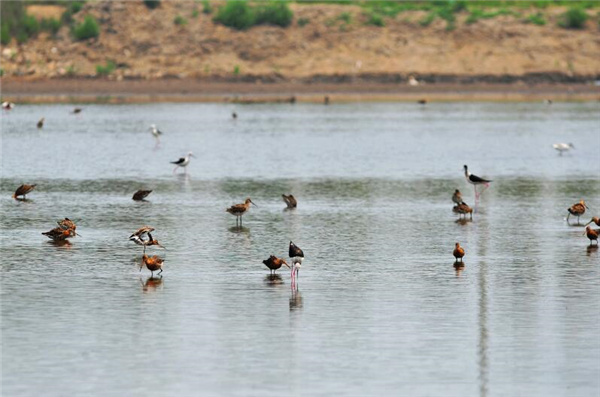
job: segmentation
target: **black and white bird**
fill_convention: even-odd
[[[2,109],[7,110],[12,110],[14,107],[15,106],[14,103],[6,101],[4,102],[2,102]]]
[[[178,168],[178,167],[182,167],[187,174],[186,168],[190,161],[190,157],[195,157],[192,152],[188,152],[188,154],[184,157],[179,158],[177,161],[170,162],[176,165],[175,170],[174,168],[173,173],[175,173]]]
[[[157,128],[155,124],[151,124],[149,128],[149,129],[152,134],[156,139],[157,140],[157,144],[160,143],[160,135],[164,134]]]
[[[291,262],[291,275],[293,281],[296,277],[298,275],[299,269],[301,266],[304,258],[304,254],[302,250],[291,241],[290,240],[289,249],[289,255]]]
[[[478,200],[480,195],[483,191],[480,193],[478,193],[477,188],[478,185],[483,185],[487,188],[489,187],[489,183],[493,181],[491,180],[484,179],[476,175],[472,174],[468,171],[468,166],[464,164],[464,169],[465,177],[468,183],[472,184],[474,187],[475,197],[476,201]]]
[[[571,143],[556,143],[552,145],[554,149],[558,151],[560,156],[562,156],[563,152],[567,152],[568,151],[572,148],[574,148],[574,145]]]

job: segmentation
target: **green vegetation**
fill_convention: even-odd
[[[261,3],[255,10],[255,25],[265,24],[286,27],[291,24],[293,17],[293,13],[286,2],[274,1],[275,2]]]
[[[76,40],[82,40],[87,40],[86,39],[98,37],[100,33],[99,25],[94,17],[90,15],[86,15],[83,22],[75,26],[73,30],[73,34]]]
[[[367,14],[367,18],[366,23],[367,25],[371,25],[381,27],[385,26],[385,23],[382,16],[373,12]]]
[[[541,12],[537,12],[539,13],[529,15],[524,22],[528,23],[532,23],[536,25],[541,26],[546,24],[546,20]]]
[[[212,13],[213,12],[213,8],[209,1],[210,0],[203,0],[202,5],[203,3],[203,8],[202,12],[207,15]]]
[[[61,26],[61,22],[53,18],[49,19],[42,19],[40,23],[40,29],[44,31],[46,31],[53,35],[53,36],[57,34]]]
[[[260,3],[255,7],[251,7],[246,1],[234,0],[230,0],[222,7],[218,11],[213,21],[238,30],[245,30],[255,25],[266,24],[286,27],[290,25],[293,18],[293,13],[286,2],[274,2]]]
[[[435,19],[436,18],[436,14],[435,12],[431,12],[428,14],[422,19],[419,22],[420,25],[425,27],[430,25]]]
[[[563,14],[562,14],[558,23],[559,26],[568,29],[583,29],[588,18],[587,13],[582,8],[572,7],[567,11]]]
[[[479,8],[474,8],[469,15],[466,20],[466,24],[471,24],[476,22],[480,19],[489,19],[494,18],[501,15],[510,15],[519,16],[519,14],[513,11],[503,8],[493,11],[485,11],[485,9]]]
[[[174,24],[180,26],[185,25],[189,22],[185,18],[179,15],[177,15],[174,19]]]
[[[307,18],[299,18],[297,21],[298,25],[301,27],[303,27],[309,23],[311,21]]]
[[[239,65],[234,65],[233,75],[238,76],[240,73],[240,69]]]
[[[160,0],[143,0],[143,1],[147,8],[152,9],[158,8],[160,5]]]
[[[96,65],[96,74],[99,76],[107,76],[113,73],[116,67],[115,63],[113,61],[107,60],[104,66],[102,65]]]
[[[79,12],[82,8],[85,2],[83,1],[73,1],[71,2],[65,2],[66,4],[65,5],[66,9],[61,17],[61,20],[63,23],[70,24],[73,22],[73,15]]]
[[[196,8],[194,8],[191,14],[192,19],[193,18],[197,18],[199,15],[199,10]]]
[[[346,23],[350,23],[352,18],[350,13],[346,12],[343,12],[337,16],[337,19]]]
[[[6,45],[10,43],[11,37],[9,29],[9,27],[7,24],[3,24],[0,29],[0,42],[2,45]]]

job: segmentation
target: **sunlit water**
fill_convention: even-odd
[[[285,395],[536,396],[592,396],[600,394],[600,252],[590,249],[582,227],[566,224],[567,207],[583,198],[590,206],[581,223],[600,213],[600,109],[597,103],[561,104],[435,103],[422,107],[415,104],[258,105],[237,107],[238,121],[231,120],[232,104],[88,105],[76,116],[67,105],[19,106],[2,116],[1,256],[2,286],[2,396],[281,396]],[[146,223],[156,228],[155,236],[168,250],[148,249],[166,258],[162,280],[149,280],[149,271],[137,272],[142,249],[127,240],[129,234]],[[455,188],[462,189],[466,203],[473,204],[473,191],[462,175],[462,164],[468,164],[473,173],[495,180],[482,197],[472,222],[457,224],[450,197]],[[290,239],[299,245],[307,255],[294,290],[287,270],[277,282],[269,282],[262,260],[273,254],[286,257]],[[80,235],[67,246],[55,246],[40,234],[64,216],[77,220]],[[250,196],[256,204],[239,230],[225,208]],[[186,176],[172,174],[171,162],[190,150],[195,153]],[[9,197],[22,182],[39,184],[26,203]],[[465,270],[456,272],[452,252],[456,240],[466,248]],[[296,211],[283,211],[282,193],[293,193],[300,203]],[[575,149],[561,157],[550,146],[556,142],[574,142]],[[154,189],[147,202],[133,202],[130,196],[139,188]],[[155,122],[164,133],[159,148],[147,128]],[[43,115],[47,121],[41,131],[34,125]]]

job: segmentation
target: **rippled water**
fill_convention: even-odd
[[[149,396],[182,395],[265,396],[300,395],[521,396],[591,396],[600,394],[600,263],[598,250],[590,249],[582,227],[565,223],[566,208],[583,198],[591,208],[581,222],[600,214],[600,109],[597,103],[515,104],[483,103],[369,104],[237,106],[238,121],[231,120],[232,104],[88,105],[80,115],[70,115],[71,105],[20,106],[2,116],[1,240],[2,256],[2,394],[6,396]],[[163,279],[149,279],[149,272],[138,273],[141,250],[126,238],[145,223],[156,227],[155,237],[169,250],[148,249],[166,258]],[[457,223],[450,198],[455,188],[461,189],[468,204],[473,204],[473,192],[462,176],[462,165],[495,181],[483,195],[472,222]],[[307,255],[295,289],[286,270],[273,282],[261,262],[271,254],[285,256],[290,239],[299,245]],[[55,246],[40,234],[65,215],[77,221],[80,235],[67,246]],[[258,204],[244,219],[244,229],[235,229],[235,219],[223,210],[249,196]],[[171,161],[190,150],[195,153],[186,176],[172,174]],[[38,183],[28,202],[11,200],[10,196],[20,183]],[[456,271],[452,251],[457,240],[466,248],[465,269]],[[293,193],[300,203],[296,211],[283,211],[282,193]],[[561,158],[551,147],[554,142],[573,142],[576,148]],[[155,189],[146,202],[133,202],[130,196],[139,188]],[[165,132],[159,148],[146,128],[154,122]],[[41,116],[47,117],[43,130],[34,127]]]

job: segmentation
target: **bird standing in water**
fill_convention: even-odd
[[[287,206],[287,209],[293,209],[297,207],[297,201],[293,195],[288,195],[282,194],[282,197]]]
[[[184,168],[184,172],[187,173],[187,168],[186,168],[190,161],[190,157],[195,157],[195,156],[192,152],[188,152],[188,154],[184,157],[179,158],[177,161],[170,162],[176,165],[176,166],[173,171],[174,174],[179,167],[180,167]]]
[[[569,222],[569,219],[571,215],[577,216],[577,221],[579,225],[579,220],[580,216],[584,214],[586,210],[586,208],[589,209],[584,200],[581,200],[580,202],[573,205],[569,208],[568,209],[569,214],[568,214],[567,218],[567,222]]]
[[[152,237],[151,232],[155,230],[153,227],[148,226],[144,226],[132,234],[128,239],[139,245],[143,246],[143,252],[145,255],[145,250],[147,246],[156,245],[164,249],[167,249],[163,246],[156,240]],[[148,240],[144,240],[144,235],[148,235]]]
[[[598,236],[600,232],[600,229],[593,229],[589,226],[587,226],[585,231],[584,236],[585,234],[590,241],[590,245],[591,247],[594,240],[596,241],[596,245],[598,245]]]
[[[552,145],[554,149],[558,151],[560,156],[562,156],[563,152],[567,152],[568,151],[572,148],[574,149],[574,145],[571,143],[557,143]]]
[[[292,264],[291,269],[291,276],[293,281],[294,281],[299,272],[299,268],[301,267],[304,257],[303,251],[290,240],[289,249],[289,255]]]
[[[30,193],[33,189],[34,190],[37,185],[35,184],[30,185],[24,184],[20,186],[19,186],[15,192],[12,197],[16,200],[18,196],[23,196],[24,199],[26,199],[26,195]]]
[[[466,214],[470,214],[470,219],[472,220],[473,209],[465,203],[461,201],[461,203],[453,207],[454,212],[459,214],[459,216],[463,215],[466,220]]]
[[[271,272],[271,274],[274,274],[276,270],[280,269],[283,265],[287,266],[289,269],[290,267],[285,260],[277,257],[273,255],[270,255],[269,259],[263,260],[263,264],[269,268]]]
[[[493,181],[485,179],[470,173],[468,170],[468,166],[464,164],[464,171],[465,177],[468,183],[472,184],[474,187],[476,205],[480,195],[480,194],[484,192],[478,193],[477,188],[478,185],[483,185],[487,188],[489,187],[489,183]]]
[[[242,218],[245,213],[249,211],[250,207],[251,204],[255,206],[257,205],[255,204],[254,204],[250,198],[247,198],[244,203],[234,205],[226,209],[226,213],[227,212],[235,216],[236,216],[236,225],[237,227],[238,223],[239,220],[239,225],[241,228],[242,224]]]
[[[163,270],[162,269],[162,265],[163,267],[164,260],[157,256],[148,257],[146,254],[143,254],[142,261],[143,261],[141,266],[140,267],[140,273],[144,265],[147,265],[146,266],[151,272],[151,277],[153,277],[153,272],[155,271],[159,271],[158,274],[161,274]]]
[[[42,234],[55,241],[63,241],[76,235],[75,230],[71,229],[64,229],[61,227],[57,227],[47,232],[43,232]]]
[[[135,201],[144,201],[144,199],[153,191],[151,190],[139,190],[133,195],[132,199]]]
[[[459,204],[463,203],[462,196],[461,192],[457,189],[456,189],[452,197],[452,201],[458,205]]]
[[[456,262],[460,261],[459,260],[459,258],[461,263],[462,261],[463,256],[464,258],[465,252],[463,248],[462,248],[458,242],[455,243],[455,248],[453,252],[453,256],[456,258]]]
[[[150,131],[156,140],[156,145],[157,147],[160,143],[160,135],[164,134],[157,128],[155,124],[151,124],[149,128]]]
[[[593,217],[589,222],[584,225],[586,226],[590,224],[590,223],[594,223],[598,226],[600,226],[600,218],[598,217]]]
[[[43,116],[38,122],[37,124],[37,128],[39,129],[43,128],[45,119]]]

